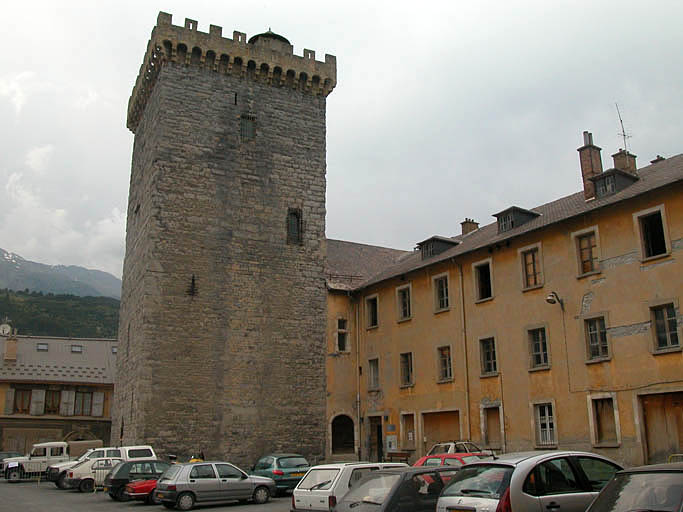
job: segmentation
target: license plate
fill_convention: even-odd
[[[290,476],[293,477],[300,477],[304,475],[304,473],[300,472],[302,473],[291,473]]]
[[[103,492],[108,492],[109,488],[105,486],[104,488],[103,486]]]
[[[162,493],[158,493],[157,492],[156,497],[160,499],[163,498],[164,495]]]

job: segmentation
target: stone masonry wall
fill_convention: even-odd
[[[247,78],[169,62],[161,69],[136,132],[131,179],[120,326],[118,381],[111,442],[150,443],[161,453],[175,453],[183,457],[201,449],[207,457],[224,459],[250,467],[259,455],[273,451],[296,451],[315,459],[324,455],[325,381],[324,323],[326,302],[324,273],[325,239],[325,98],[295,90],[275,87]],[[303,215],[303,244],[287,245],[287,208],[299,208]],[[244,113],[256,117],[256,138],[242,142],[239,119]]]

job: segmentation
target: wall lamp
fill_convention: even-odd
[[[549,295],[546,297],[545,301],[550,304],[554,304],[559,303],[559,304],[561,308],[563,312],[564,310],[564,303],[563,301],[558,295],[555,291],[551,291]]]

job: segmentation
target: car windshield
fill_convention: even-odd
[[[370,503],[379,505],[383,504],[393,487],[401,478],[401,474],[375,474],[369,475],[346,494],[341,502],[346,503]]]
[[[479,461],[482,459],[478,456],[474,455],[469,455],[471,456],[464,456],[461,458],[464,463],[467,464]]]
[[[683,473],[679,472],[674,473],[652,472],[650,473],[628,473],[616,475],[606,486],[598,496],[590,508],[590,512],[613,512],[625,510],[642,510],[662,512],[678,512],[681,508],[683,497]]]
[[[132,463],[123,463],[118,465],[113,469],[111,473],[111,477],[116,479],[127,478],[129,474]]]
[[[335,468],[331,468],[329,469],[311,469],[304,477],[298,485],[296,489],[313,490],[322,490],[329,489],[337,476],[340,470]]]
[[[288,468],[307,467],[309,464],[305,458],[301,457],[287,457],[278,459],[278,464],[280,468]]]
[[[174,464],[170,466],[160,475],[159,481],[168,480],[172,480],[180,471],[182,467],[182,466],[178,465],[178,464]]]
[[[468,465],[462,467],[443,491],[442,496],[474,496],[485,497],[498,500],[508,487],[512,473],[514,468],[510,466],[498,465]]]
[[[90,452],[91,454],[93,450],[88,450],[77,459],[77,462],[81,462],[89,458]]]

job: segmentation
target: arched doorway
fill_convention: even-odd
[[[354,453],[355,449],[354,428],[353,420],[348,415],[339,415],[332,420],[332,453],[340,454],[341,453]]]

